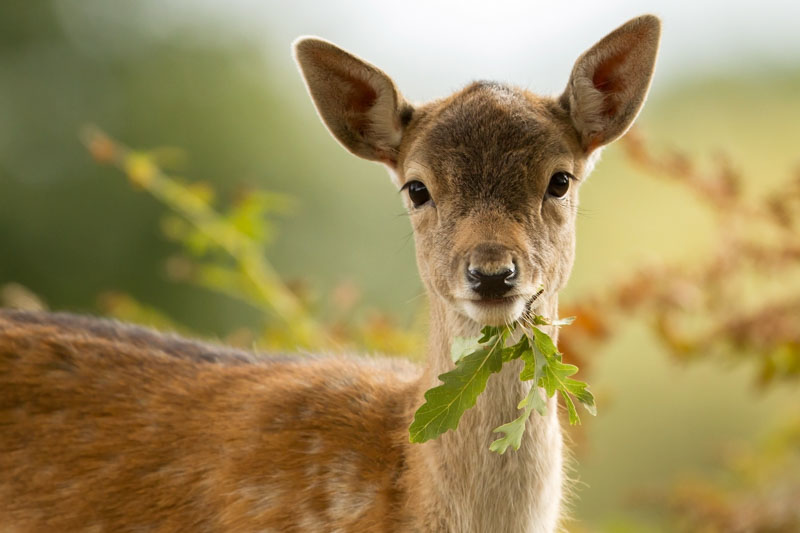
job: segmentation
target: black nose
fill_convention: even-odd
[[[491,299],[500,298],[516,285],[516,267],[512,265],[494,273],[488,274],[477,268],[468,268],[466,276],[470,287],[484,299]]]

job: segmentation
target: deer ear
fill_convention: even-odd
[[[404,128],[411,116],[413,109],[402,97],[389,77],[379,69],[324,40],[305,36],[294,43],[295,57],[317,110],[323,121],[336,139],[351,152],[366,159],[384,162],[393,168],[396,164],[396,152],[401,140]]]
[[[574,67],[567,87],[561,98],[562,105],[569,110],[572,122],[579,134],[583,146],[587,153],[622,136],[632,124],[641,109],[648,91],[654,69],[660,36],[660,20],[652,15],[645,15],[629,21],[608,35],[578,58]]]

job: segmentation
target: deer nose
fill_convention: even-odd
[[[484,299],[495,299],[503,296],[516,285],[517,279],[517,271],[516,266],[513,262],[511,265],[505,266],[500,269],[493,272],[487,272],[478,267],[468,267],[466,275],[470,288]]]

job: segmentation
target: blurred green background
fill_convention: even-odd
[[[414,318],[424,312],[409,226],[396,192],[381,166],[358,160],[339,147],[319,122],[290,57],[290,40],[301,34],[320,34],[386,69],[411,101],[443,96],[474,78],[496,78],[547,93],[559,92],[577,55],[630,16],[650,11],[664,17],[663,50],[652,93],[638,124],[656,148],[683,150],[707,163],[723,152],[746,177],[752,195],[782,182],[800,165],[800,41],[798,8],[779,2],[760,2],[758,10],[698,1],[690,7],[654,2],[616,2],[601,8],[587,1],[556,7],[518,3],[409,4],[402,10],[369,2],[323,3],[54,0],[5,0],[0,7],[0,285],[12,282],[27,287],[54,308],[98,313],[98,295],[110,290],[125,292],[202,335],[220,337],[258,320],[253,309],[217,294],[168,279],[164,265],[177,247],[163,237],[159,222],[166,208],[134,188],[115,170],[95,164],[77,135],[84,124],[95,124],[133,148],[178,147],[187,156],[173,165],[180,176],[212,184],[223,204],[250,187],[292,196],[292,210],[279,218],[268,256],[283,276],[320,296],[347,282],[361,290],[360,310],[381,309],[404,327],[417,327]],[[694,473],[711,472],[725,446],[733,442],[754,442],[800,403],[796,383],[756,390],[750,364],[707,361],[682,365],[669,358],[640,324],[620,324],[619,333],[592,360],[589,378],[600,400],[600,415],[575,436],[578,486],[574,509],[576,530],[659,531],[658,520],[633,497]],[[634,266],[652,258],[687,262],[702,256],[714,237],[712,215],[676,185],[644,176],[612,145],[583,189],[575,271],[562,300],[567,303],[624,276]]]

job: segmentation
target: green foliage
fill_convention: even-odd
[[[413,334],[395,327],[389,318],[374,313],[356,326],[321,321],[301,287],[290,286],[279,275],[267,257],[266,250],[274,236],[273,215],[287,211],[293,203],[284,195],[261,191],[246,191],[229,208],[217,208],[215,189],[202,182],[187,183],[165,172],[164,166],[180,158],[180,151],[159,149],[145,152],[130,150],[95,128],[86,128],[83,139],[95,161],[119,168],[136,188],[146,191],[166,206],[169,211],[162,221],[161,228],[165,236],[179,245],[183,253],[167,261],[167,272],[173,280],[186,281],[252,306],[261,318],[258,332],[240,327],[226,340],[234,344],[271,349],[339,349],[354,344],[365,350],[388,354],[416,352],[423,341]],[[124,299],[119,296],[101,299],[100,304],[106,312],[119,317],[155,325],[169,324],[171,329],[186,329],[126,295]],[[335,310],[342,312],[353,306],[358,295],[341,286],[331,302]]]
[[[534,409],[541,415],[546,414],[546,402],[542,397],[538,386],[532,386],[529,392],[523,400],[519,403],[518,408],[523,410],[523,414],[513,421],[500,426],[493,431],[495,433],[503,433],[504,436],[494,441],[490,445],[490,450],[502,454],[506,451],[509,446],[517,451],[521,445],[521,441],[526,426],[526,422]],[[534,383],[538,383],[541,376],[541,371],[534,379]]]
[[[411,442],[423,442],[436,438],[448,430],[456,430],[461,417],[466,410],[474,406],[478,397],[484,390],[490,375],[500,371],[504,363],[521,358],[525,365],[519,377],[523,381],[533,381],[533,386],[517,407],[523,411],[518,418],[495,429],[494,433],[503,433],[502,437],[491,443],[490,450],[502,454],[510,447],[519,449],[527,421],[534,410],[544,416],[547,405],[540,388],[548,399],[558,391],[564,399],[569,415],[570,424],[579,424],[580,420],[572,397],[579,401],[591,415],[597,415],[594,399],[586,383],[570,378],[579,370],[576,366],[563,363],[561,354],[550,337],[537,326],[544,325],[562,326],[571,323],[571,318],[551,322],[540,316],[535,316],[529,328],[525,328],[518,342],[510,346],[505,345],[516,327],[484,327],[480,339],[455,339],[450,350],[456,369],[438,376],[443,384],[425,392],[425,402],[417,411],[409,430]]]
[[[131,183],[145,190],[171,209],[174,214],[166,219],[163,226],[166,235],[181,244],[188,255],[196,259],[172,269],[178,278],[187,278],[202,285],[248,302],[278,323],[276,327],[268,328],[261,340],[265,345],[276,344],[268,340],[279,338],[277,344],[282,345],[290,344],[305,347],[319,347],[325,342],[326,334],[297,296],[287,287],[266,257],[265,246],[271,234],[271,226],[266,222],[268,213],[285,208],[287,201],[283,196],[266,193],[248,194],[235,206],[226,213],[221,213],[213,207],[214,191],[201,184],[186,184],[166,174],[158,165],[156,154],[129,150],[96,129],[88,128],[84,133],[84,140],[92,155],[100,162],[113,164],[123,170]]]
[[[580,420],[570,395],[575,396],[586,408],[592,415],[596,415],[596,409],[593,396],[587,389],[587,384],[568,377],[578,372],[577,366],[563,363],[561,355],[548,335],[535,327],[531,329],[534,335],[534,342],[532,351],[534,355],[534,359],[536,382],[540,386],[544,388],[548,397],[559,391],[564,399],[568,409],[570,425],[580,424]]]
[[[489,376],[493,373],[499,372],[502,367],[503,341],[508,334],[508,330],[491,334],[487,331],[491,328],[485,328],[481,344],[487,345],[459,359],[454,370],[439,376],[443,384],[426,392],[425,396],[426,402],[417,411],[409,429],[411,442],[423,442],[435,438],[449,429],[455,430],[462,415],[466,410],[474,406],[480,393],[485,389]]]

